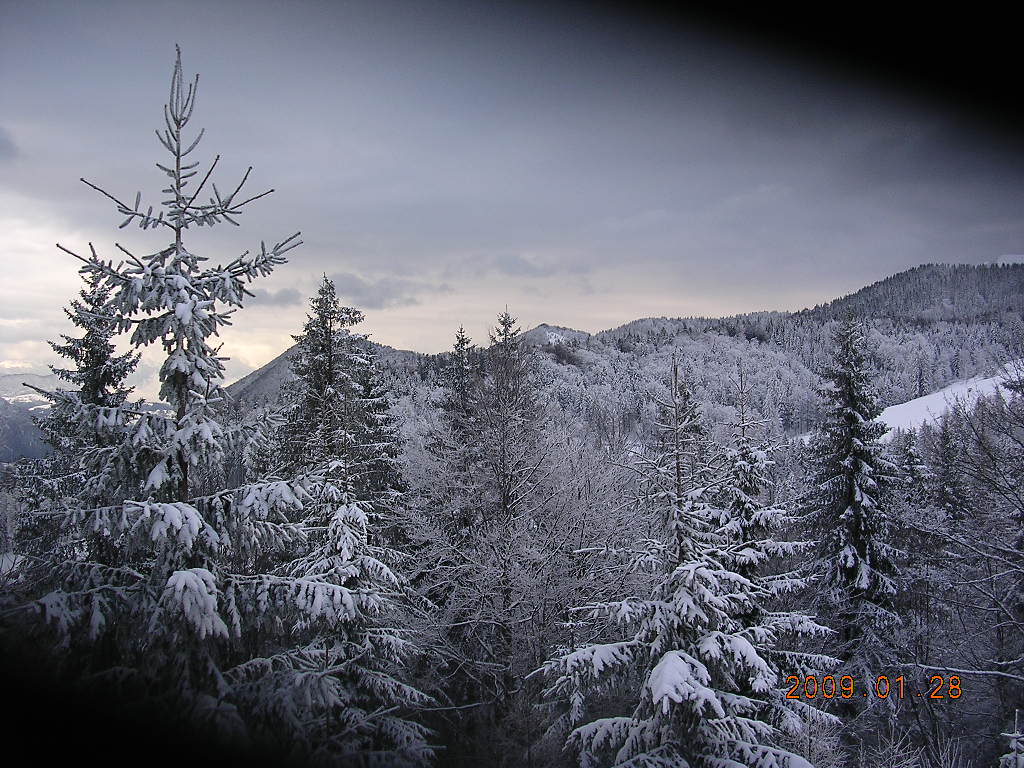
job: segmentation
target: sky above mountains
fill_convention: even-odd
[[[652,20],[581,5],[500,7],[486,3],[173,3],[18,3],[0,0],[0,251],[5,277],[0,288],[0,368],[40,371],[52,357],[44,341],[67,329],[61,308],[79,287],[74,263],[54,243],[115,257],[114,241],[146,253],[164,246],[160,233],[116,230],[121,219],[106,201],[77,180],[82,176],[128,199],[137,191],[155,204],[163,180],[156,136],[177,42],[187,71],[202,75],[194,123],[207,129],[199,154],[207,162],[219,153],[221,188],[252,164],[252,190],[277,189],[232,226],[196,232],[189,249],[218,261],[301,229],[304,243],[272,277],[254,285],[256,295],[224,338],[232,379],[262,365],[290,344],[321,274],[332,276],[344,300],[366,311],[365,331],[384,344],[434,353],[447,347],[460,322],[478,342],[506,304],[526,327],[545,322],[594,331],[644,316],[716,315],[813,305],[923,262],[987,262],[1024,251],[1024,157],[1020,142],[953,106],[763,45],[723,27],[677,20],[667,31]]]

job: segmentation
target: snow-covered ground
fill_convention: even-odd
[[[896,429],[908,430],[919,428],[926,423],[934,423],[957,402],[962,402],[969,407],[981,397],[994,394],[1001,389],[1007,380],[1017,372],[1024,370],[1024,360],[1019,360],[1007,364],[997,375],[989,377],[978,377],[955,382],[940,390],[918,398],[886,408],[879,417],[891,430],[882,440],[888,440]]]
[[[956,402],[961,402],[970,407],[981,397],[994,394],[1005,386],[1006,381],[1024,378],[1024,359],[1007,363],[997,375],[986,377],[978,377],[954,382],[935,392],[884,409],[878,420],[889,426],[889,431],[882,438],[882,442],[889,441],[897,429],[907,431],[917,429],[927,423],[936,423]],[[811,439],[812,433],[808,432],[793,438],[806,443]]]

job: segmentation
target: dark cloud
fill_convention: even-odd
[[[251,305],[289,306],[301,304],[303,300],[302,294],[296,288],[285,288],[275,291],[256,289],[251,290],[253,295],[247,304]]]
[[[464,256],[453,260],[445,272],[446,278],[455,279],[470,277],[477,278],[493,274],[497,274],[515,277],[545,278],[564,270],[564,265],[552,259],[543,259],[512,252],[503,252],[499,253],[483,253]]]
[[[7,130],[0,126],[0,162],[6,162],[11,160],[16,157],[18,153],[17,148],[12,138]]]
[[[839,187],[857,187],[864,192],[896,184],[941,187],[952,184],[980,184],[992,188],[1005,188],[1024,176],[1024,154],[1006,142],[1005,138],[953,116],[897,115],[879,116],[872,120],[859,119],[847,128],[838,144],[832,148],[834,161],[831,179]]]
[[[367,279],[353,273],[343,272],[330,275],[337,291],[343,301],[358,308],[381,309],[414,305],[420,302],[420,298],[425,294],[447,292],[448,286],[444,284],[437,285],[421,281],[402,278],[383,277],[376,279]]]
[[[596,269],[604,263],[605,257],[599,244],[595,241],[589,249],[563,249],[559,248],[543,249],[543,253],[499,252],[488,252],[449,258],[443,273],[446,280],[454,281],[497,275],[519,278],[530,278],[540,280],[557,277],[561,280],[565,275],[582,276]],[[579,236],[585,239],[591,236],[581,232]]]
[[[554,274],[557,270],[557,266],[550,263],[542,264],[518,254],[509,254],[496,257],[492,263],[496,270],[504,274],[514,276],[543,277]]]

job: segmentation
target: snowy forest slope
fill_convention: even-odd
[[[1024,312],[1024,263],[974,265],[932,264],[922,265],[898,274],[834,301],[803,312],[821,319],[838,319],[847,313],[862,318],[886,318],[920,323],[938,320],[968,321],[981,319],[996,320],[1007,312]]]
[[[888,407],[922,397],[959,381],[992,375],[1008,360],[1022,357],[1013,340],[1021,338],[1024,303],[1024,264],[990,265],[953,265],[929,264],[901,272],[836,300],[794,313],[758,312],[723,318],[644,318],[594,334],[544,323],[524,333],[524,342],[539,349],[554,397],[575,398],[628,427],[635,419],[641,395],[634,384],[666,366],[671,355],[677,354],[695,381],[696,393],[713,410],[730,401],[729,379],[739,362],[749,368],[766,400],[756,405],[777,414],[787,434],[796,435],[815,427],[821,417],[816,390],[820,383],[818,374],[830,354],[829,333],[836,320],[848,314],[871,323],[872,358],[869,363],[876,375],[883,406]],[[31,421],[30,406],[5,384],[0,407],[0,462],[38,454],[42,447]],[[226,388],[242,409],[276,399],[290,374],[294,346]],[[372,343],[379,360],[409,387],[431,381],[447,361],[447,355],[428,355]],[[13,386],[19,375],[3,376]]]
[[[838,317],[848,314],[871,323],[872,367],[884,407],[913,400],[961,380],[991,375],[1009,359],[1019,359],[1013,339],[1021,337],[1021,309],[1024,305],[1024,265],[1010,265],[924,265],[890,277],[830,303],[796,313],[760,312],[724,318],[645,318],[594,334],[544,323],[524,333],[524,341],[539,350],[550,394],[564,403],[574,399],[600,420],[608,418],[627,429],[638,417],[643,394],[637,384],[666,369],[673,354],[681,360],[701,400],[715,413],[732,400],[730,380],[741,363],[756,384],[761,412],[777,414],[787,435],[805,432],[819,423],[818,374],[831,355],[830,333]],[[227,389],[243,405],[273,400],[289,375],[291,349]],[[432,382],[447,362],[448,355],[427,355],[374,345],[380,359],[410,386]]]

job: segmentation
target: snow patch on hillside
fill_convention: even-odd
[[[3,399],[9,403],[25,405],[36,403],[49,404],[49,401],[41,395],[35,392],[29,392],[31,393],[11,396],[4,396]]]
[[[893,431],[897,429],[906,430],[917,429],[927,423],[935,423],[956,403],[961,402],[970,407],[982,397],[994,394],[1005,388],[1006,381],[1017,376],[1024,370],[1024,360],[1018,360],[1005,365],[997,375],[989,377],[978,377],[955,382],[935,392],[885,409],[879,419]],[[882,440],[889,440],[893,434],[891,430]]]
[[[1024,359],[1008,363],[994,376],[972,378],[955,382],[935,392],[884,409],[878,419],[890,429],[881,439],[882,443],[890,441],[896,430],[910,431],[918,429],[927,423],[936,424],[945,413],[959,402],[970,408],[981,398],[1006,390],[1005,385],[1008,381],[1024,380]],[[810,442],[813,432],[808,432],[793,438],[806,444]]]
[[[568,344],[574,341],[584,344],[589,337],[589,333],[569,328],[543,323],[523,333],[524,342],[531,345],[560,344]]]

